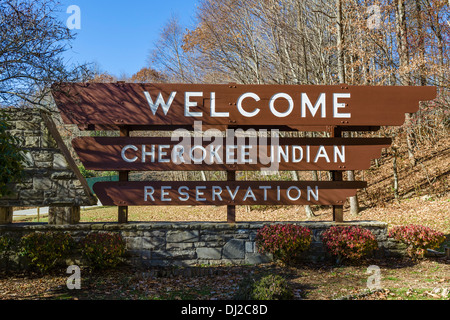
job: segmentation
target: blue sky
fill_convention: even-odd
[[[130,0],[126,1],[98,0],[61,0],[62,20],[70,19],[71,13],[66,13],[67,8],[71,5],[75,5],[80,8],[81,28],[76,30],[76,39],[72,44],[72,49],[65,54],[70,62],[76,63],[91,62],[97,63],[101,70],[117,76],[124,74],[130,76],[146,65],[149,53],[158,37],[161,30],[172,15],[177,16],[184,27],[192,27],[198,0]]]

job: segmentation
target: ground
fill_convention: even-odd
[[[231,266],[197,267],[195,272],[164,276],[158,275],[147,270],[133,270],[129,268],[121,268],[104,272],[92,272],[86,269],[81,269],[81,289],[68,290],[66,283],[69,275],[63,270],[55,270],[51,274],[41,275],[33,273],[0,274],[0,300],[57,300],[62,299],[93,300],[230,300],[234,298],[241,282],[245,277],[254,276],[259,273],[281,274],[288,279],[293,289],[295,299],[308,300],[352,299],[373,300],[448,300],[450,296],[447,292],[450,288],[450,261],[443,258],[429,258],[414,262],[406,258],[382,261],[376,260],[366,260],[356,265],[304,264],[293,267],[281,266],[273,263],[257,266]],[[367,285],[372,273],[368,273],[368,266],[377,265],[380,269],[381,280],[379,284],[380,288],[369,294]]]

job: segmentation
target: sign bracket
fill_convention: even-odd
[[[343,211],[343,205],[333,205],[333,221],[339,223],[340,223],[344,222]],[[342,136],[342,128],[338,126],[335,126],[331,131],[331,136],[334,138],[341,138]],[[331,171],[332,181],[343,181],[343,175],[342,171]]]
[[[128,222],[128,206],[118,206],[118,223],[123,224],[129,223]],[[119,180],[120,182],[124,182],[129,181],[129,171],[119,171]],[[120,133],[120,137],[129,137],[129,132],[130,134],[129,128],[126,126],[121,126],[119,127]]]

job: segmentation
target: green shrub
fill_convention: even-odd
[[[337,261],[339,262],[345,259],[352,261],[357,260],[377,249],[378,245],[375,236],[367,229],[354,226],[333,226],[326,230],[322,235],[322,241],[328,250],[332,255],[337,257]]]
[[[109,233],[89,233],[81,242],[81,249],[83,257],[86,258],[92,268],[97,269],[115,268],[120,262],[125,250],[125,242],[119,234]]]
[[[15,239],[10,237],[6,235],[2,235],[4,236],[0,236],[0,265],[4,267],[8,272],[9,268],[10,260],[12,254],[14,253],[14,249],[16,245],[17,244]]]
[[[269,275],[262,278],[257,282],[255,284],[253,290],[253,300],[290,300],[293,296],[292,289],[289,284],[287,280],[279,275]]]
[[[32,233],[26,235],[21,238],[20,245],[20,254],[30,259],[30,264],[39,268],[43,273],[56,266],[59,261],[68,257],[72,252],[75,247],[75,242],[69,233],[51,232],[49,231],[44,233],[40,232]]]
[[[284,263],[288,264],[292,263],[299,254],[309,248],[311,241],[311,231],[304,227],[291,224],[276,224],[274,225],[267,225],[258,230],[255,241],[259,252],[262,253],[268,253],[273,254],[275,260],[280,260]]]
[[[270,275],[261,276],[256,279],[252,277],[247,277],[242,280],[235,298],[239,300],[288,300],[293,298],[293,294],[292,289],[289,283],[286,279],[279,275],[274,275],[270,274]]]
[[[411,257],[416,258],[423,257],[427,249],[431,249],[439,247],[440,244],[444,242],[446,238],[443,233],[424,226],[411,224],[406,226],[396,226],[392,228],[389,232],[389,237],[396,239],[398,241],[402,242],[408,246],[407,252]]]
[[[12,190],[10,184],[20,182],[24,174],[24,164],[25,158],[23,153],[19,147],[20,143],[19,139],[9,133],[10,126],[7,121],[7,116],[5,112],[0,109],[0,197],[11,194]]]
[[[13,239],[5,235],[1,236],[0,237],[0,256],[2,256],[9,253],[14,243]]]
[[[79,165],[78,168],[83,177],[87,179],[87,178],[91,178],[96,176],[95,171],[89,170],[88,170],[83,166],[85,165]]]

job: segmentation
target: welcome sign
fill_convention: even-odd
[[[54,85],[53,95],[66,123],[84,125],[121,125],[144,126],[161,125],[180,126],[193,125],[196,120],[207,126],[270,126],[377,126],[402,125],[405,119],[405,113],[417,112],[419,101],[435,99],[437,89],[433,87],[373,86],[355,86],[339,85],[335,86],[267,85],[164,84],[102,83],[69,84]]]
[[[391,138],[375,138],[371,139],[351,138],[249,138],[219,139],[215,138],[213,142],[201,141],[196,143],[195,138],[189,137],[84,137],[73,140],[73,146],[87,170],[162,171],[187,170],[220,171],[224,170],[255,171],[263,169],[282,170],[361,170],[370,168],[371,160],[381,156],[381,150],[390,146]]]
[[[358,189],[366,187],[366,182],[342,181],[342,171],[347,170],[362,170],[370,168],[371,160],[381,156],[381,150],[390,146],[391,138],[342,138],[339,132],[374,130],[387,125],[402,125],[405,120],[405,113],[417,112],[420,101],[433,99],[436,95],[436,87],[405,87],[335,86],[171,84],[95,83],[64,83],[53,86],[53,96],[66,124],[75,124],[86,130],[121,130],[121,137],[81,137],[73,140],[73,145],[86,169],[103,171],[118,170],[121,177],[119,182],[102,182],[94,184],[94,191],[104,205],[114,205],[120,208],[137,205],[224,205],[234,210],[234,205],[274,204],[297,205],[316,204],[342,206],[348,197],[354,196]],[[177,170],[200,171],[227,171],[229,181],[186,181],[127,181],[129,171],[173,171]],[[333,173],[334,181],[234,181],[235,171],[257,171],[278,171],[327,170]],[[278,129],[333,132],[330,138],[281,138],[278,133]],[[129,132],[136,130],[173,130],[172,137],[130,137]],[[197,130],[199,123],[204,129]]]
[[[302,182],[236,181],[180,182],[149,182],[133,181],[131,182],[120,182],[112,184],[108,182],[99,182],[94,185],[94,190],[101,200],[103,205],[123,206],[138,205],[142,206],[147,205],[271,205],[275,204],[298,205],[312,204],[335,205],[342,205],[347,197],[354,196],[358,188],[363,188],[368,185],[364,182]]]

